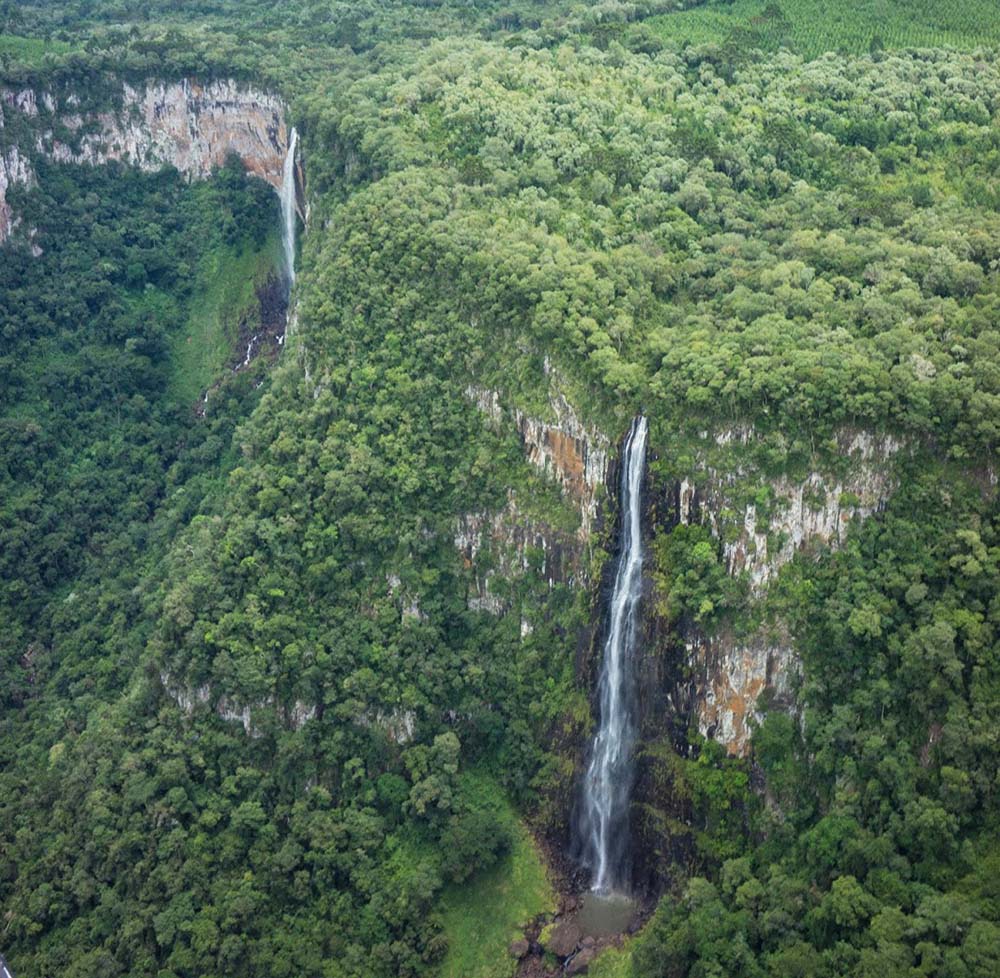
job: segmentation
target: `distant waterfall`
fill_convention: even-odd
[[[297,141],[297,130],[293,127],[290,131],[287,153],[284,161],[280,197],[283,222],[283,243],[287,277],[290,289],[294,284],[295,276],[296,193],[295,160]]]
[[[632,784],[631,753],[636,738],[634,659],[639,623],[638,608],[642,586],[642,562],[641,502],[648,424],[643,416],[634,421],[625,442],[622,458],[620,492],[621,529],[620,550],[610,608],[610,616],[599,681],[599,727],[593,743],[584,783],[581,830],[585,861],[592,871],[592,890],[598,893],[611,893],[628,887],[628,809]]]

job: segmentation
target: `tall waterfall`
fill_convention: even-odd
[[[295,243],[296,221],[296,195],[295,158],[297,142],[297,130],[293,127],[290,131],[288,149],[284,160],[280,196],[283,224],[283,243],[287,276],[290,289],[295,280]]]
[[[634,680],[634,656],[639,625],[638,608],[642,586],[641,492],[644,473],[648,424],[644,417],[635,418],[624,445],[620,483],[621,539],[599,682],[600,724],[594,741],[583,787],[582,836],[584,860],[592,870],[592,890],[598,893],[611,893],[628,888],[628,812],[632,781],[631,756],[636,734]]]

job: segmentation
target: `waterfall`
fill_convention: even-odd
[[[599,684],[599,727],[595,737],[584,782],[581,830],[584,861],[592,871],[592,890],[603,895],[628,888],[628,812],[632,781],[631,756],[636,734],[634,682],[634,659],[639,623],[638,609],[642,587],[642,565],[641,500],[648,426],[645,417],[635,418],[623,447],[619,503],[621,514],[620,548],[611,601],[607,636],[604,645]]]
[[[290,288],[294,285],[295,275],[296,194],[295,159],[297,140],[297,132],[294,127],[290,130],[288,147],[283,167],[280,197],[283,222],[283,243],[288,283]]]

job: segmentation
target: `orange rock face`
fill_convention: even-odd
[[[10,183],[34,183],[35,175],[27,159],[38,152],[58,162],[97,165],[113,160],[122,161],[152,172],[168,164],[192,179],[205,178],[233,152],[240,158],[246,170],[280,190],[289,135],[285,119],[285,107],[279,96],[239,85],[232,81],[215,81],[205,85],[186,80],[172,83],[150,81],[138,88],[123,83],[121,107],[113,111],[81,115],[71,101],[60,106],[49,93],[0,91],[0,100],[6,112],[30,116],[35,134],[35,146],[21,148],[20,166],[6,165],[12,161],[0,159],[0,242],[6,238],[15,220],[6,203],[5,192]],[[71,144],[55,136],[60,126],[81,135]]]

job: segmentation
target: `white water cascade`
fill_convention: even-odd
[[[283,243],[288,283],[290,288],[294,285],[295,275],[296,194],[295,158],[297,142],[297,130],[293,127],[290,131],[288,148],[283,166],[280,198],[283,222]]]
[[[583,787],[582,834],[584,861],[592,870],[592,890],[599,894],[611,894],[628,889],[628,809],[632,784],[631,755],[636,736],[634,682],[634,659],[639,623],[638,609],[642,587],[642,563],[641,500],[648,426],[645,417],[637,417],[633,423],[623,449],[620,490],[621,528],[620,549],[610,608],[610,616],[599,681],[599,727],[595,737]]]

